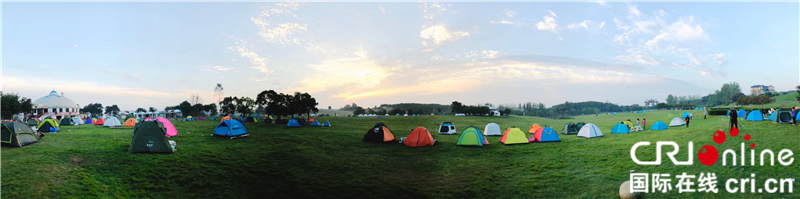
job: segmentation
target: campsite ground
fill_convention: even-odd
[[[67,197],[160,198],[409,198],[455,197],[460,198],[616,198],[621,183],[628,180],[630,171],[650,173],[669,173],[674,176],[684,172],[697,175],[701,172],[715,172],[718,178],[719,193],[677,193],[676,189],[664,194],[647,194],[650,198],[675,197],[706,198],[758,198],[797,197],[797,194],[766,194],[726,193],[723,182],[729,178],[749,178],[753,172],[761,186],[766,178],[797,178],[798,163],[786,166],[721,166],[721,161],[711,166],[701,165],[695,152],[705,145],[714,145],[718,150],[733,149],[738,152],[741,143],[755,143],[758,151],[768,148],[777,152],[781,149],[797,150],[798,126],[742,121],[741,135],[729,138],[721,146],[712,142],[712,133],[727,124],[727,118],[713,116],[706,120],[696,116],[689,127],[675,127],[668,130],[636,132],[629,134],[611,134],[610,129],[625,119],[648,118],[648,126],[657,121],[668,123],[672,118],[681,116],[682,111],[654,111],[656,112],[592,116],[580,116],[572,120],[555,120],[527,117],[467,117],[439,116],[366,118],[318,117],[323,121],[331,121],[333,128],[311,127],[294,128],[262,123],[246,125],[251,136],[233,140],[208,136],[219,121],[174,122],[181,136],[169,138],[178,142],[176,154],[127,154],[132,128],[111,129],[92,125],[66,126],[60,133],[48,134],[38,143],[20,148],[2,147],[2,198],[63,198]],[[491,145],[481,148],[456,147],[458,135],[433,135],[440,142],[433,147],[413,148],[395,143],[367,143],[360,140],[376,122],[383,122],[399,137],[407,136],[411,129],[421,125],[435,132],[439,124],[445,121],[452,121],[460,132],[470,124],[481,128],[489,122],[498,123],[503,130],[515,125],[526,131],[534,123],[549,126],[560,132],[564,123],[581,121],[597,124],[606,136],[592,139],[579,138],[574,135],[560,135],[562,142],[504,146],[499,141],[500,137],[487,137]],[[661,166],[640,166],[632,162],[629,154],[632,144],[648,140],[654,145],[640,148],[636,155],[643,160],[655,160],[655,141],[676,141],[681,147],[676,159],[686,160],[689,142],[693,142],[694,166],[674,166],[666,156]],[[752,136],[751,141],[743,141],[745,133]],[[696,115],[702,115],[701,111],[692,111]]]

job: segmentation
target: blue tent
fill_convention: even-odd
[[[287,126],[288,127],[300,127],[300,126],[296,119],[292,119],[288,121]]]
[[[315,121],[310,124],[310,126],[314,126],[318,127],[322,126],[320,122],[315,120]]]
[[[763,116],[760,111],[751,111],[747,117],[746,120],[751,121],[762,121],[764,120]]]
[[[742,109],[738,111],[738,117],[746,117],[746,111]]]
[[[663,122],[662,121],[658,121],[656,122],[651,126],[650,130],[666,130],[668,129],[667,125]]]
[[[331,127],[331,125],[329,121],[327,121],[321,126],[326,127]]]
[[[220,136],[231,137],[236,136],[249,135],[244,125],[238,121],[236,120],[223,120],[214,130],[213,135],[216,136]]]
[[[215,120],[218,118],[215,116],[210,119]]]
[[[773,121],[776,113],[774,111],[771,115],[770,113],[769,120],[769,121]]]
[[[685,118],[689,116],[689,113],[688,112],[684,112],[681,118]]]
[[[539,142],[561,142],[560,138],[555,130],[549,127],[545,127],[541,129],[541,134],[535,134],[534,136],[537,140]]]
[[[730,110],[728,110],[726,114],[727,117],[730,117]]]
[[[703,109],[699,107],[697,108],[695,109],[697,110],[701,110]]]
[[[611,131],[612,134],[625,134],[630,133],[630,129],[624,124],[621,123],[614,126]]]

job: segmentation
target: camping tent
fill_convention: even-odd
[[[134,129],[134,134],[133,138],[129,147],[129,153],[174,153],[165,134],[166,130],[162,124],[164,124],[156,121],[146,121],[138,124]]]
[[[81,119],[77,117],[73,117],[72,119],[75,124],[78,125],[84,124],[83,120],[81,120]]]
[[[791,123],[791,111],[790,109],[780,108],[778,109],[776,109],[774,113],[775,114],[773,118],[773,116],[771,116],[772,120],[770,120],[774,123]]]
[[[578,133],[578,129],[576,125],[577,124],[571,123],[566,123],[563,128],[561,133],[564,134],[569,135],[573,134],[577,134]]]
[[[495,123],[490,123],[485,126],[484,133],[483,131],[484,136],[498,136],[503,135],[501,132],[499,125]]]
[[[0,142],[4,145],[8,145],[12,146],[19,147],[38,142],[37,132],[35,132],[28,126],[20,122],[8,122],[2,124],[0,135]]]
[[[624,125],[627,127],[633,127],[633,126],[632,122],[628,120],[629,121],[624,121],[623,124]]]
[[[51,118],[48,117],[41,121],[37,127],[37,131],[40,132],[56,132],[60,131],[60,128],[58,122],[57,122]]]
[[[251,115],[252,116],[248,116],[245,120],[245,122],[244,120],[245,124],[249,124],[256,123],[257,121],[257,119]]]
[[[97,126],[102,125],[104,125],[104,121],[105,123],[104,119],[100,118],[98,118],[92,123]]]
[[[326,121],[323,125],[323,127],[331,127],[331,125],[329,121]]]
[[[663,122],[662,121],[658,121],[656,122],[651,126],[650,130],[666,130],[668,129],[667,125]]]
[[[512,128],[508,128],[503,135],[503,136],[500,141],[501,142],[507,145],[514,144],[525,144],[530,143],[528,139],[525,135],[519,128],[513,127]]]
[[[72,125],[76,125],[72,119],[68,117],[63,117],[65,118],[62,118],[59,124],[60,125],[64,125],[68,126]]]
[[[586,123],[582,122],[578,122],[577,124],[576,122],[576,128],[579,132],[582,128]]]
[[[555,130],[549,127],[538,128],[537,130],[534,134],[534,138],[533,136],[535,142],[552,142],[561,141],[560,138]]]
[[[468,127],[462,132],[457,144],[459,146],[475,146],[482,147],[486,142],[485,143],[485,138],[477,128],[473,126],[469,126],[471,127]]]
[[[374,127],[367,132],[363,139],[364,141],[375,142],[390,142],[395,140],[395,138],[393,134],[390,129],[382,123],[377,123]]]
[[[530,128],[528,132],[533,134],[536,133],[537,130],[541,128],[541,126],[537,124],[533,124]]]
[[[30,126],[38,126],[39,122],[40,123],[37,119],[33,118],[31,120],[30,118],[27,122],[27,125]]]
[[[763,116],[760,111],[751,111],[748,115],[746,119],[749,121],[762,121],[764,120]]]
[[[775,117],[777,111],[773,112],[772,112],[769,117],[768,119],[769,121],[773,121]]]
[[[109,117],[105,122],[103,125],[105,127],[121,127],[122,125],[122,124],[119,119],[118,119],[115,117]]]
[[[603,135],[600,129],[595,125],[591,123],[587,123],[589,124],[585,124],[580,130],[577,136],[580,137],[591,138],[598,137],[602,137]]]
[[[448,135],[457,134],[456,129],[456,128],[453,123],[449,122],[445,122],[441,124],[439,128],[439,134],[446,134]]]
[[[216,120],[217,118],[218,117],[215,116],[211,117],[211,120]]]
[[[215,128],[213,132],[213,136],[236,137],[242,137],[247,136],[249,135],[244,125],[238,121],[236,120],[226,120],[220,123],[219,123],[217,127]]]
[[[128,127],[135,127],[135,126],[138,122],[139,121],[134,118],[128,118],[123,125],[123,126]]]
[[[287,126],[288,127],[300,127],[300,126],[296,119],[292,119],[288,121]]]
[[[93,118],[89,118],[85,120],[84,124],[92,124],[93,122]]]
[[[162,117],[159,117],[159,118],[147,120],[150,121],[154,121],[154,120],[162,123],[162,125],[165,129],[166,135],[168,137],[176,136],[178,133],[176,129],[172,123],[167,119]]]
[[[738,112],[738,115],[736,115],[740,118],[745,118],[746,116],[746,111],[742,109],[741,108]]]
[[[689,116],[690,114],[688,112],[684,112],[682,116],[681,117],[681,118],[685,118]]]
[[[669,126],[669,127],[673,127],[685,125],[685,122],[680,118],[673,118],[670,123]]]
[[[423,127],[418,127],[413,130],[403,143],[404,145],[412,147],[424,147],[433,146],[436,142],[432,137],[428,130]]]
[[[321,127],[322,126],[320,122],[319,121],[315,121],[311,123],[310,126]]]
[[[624,124],[621,123],[614,126],[611,131],[612,134],[625,134],[630,133],[630,129]]]

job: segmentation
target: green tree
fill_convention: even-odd
[[[108,106],[105,107],[105,114],[113,115],[117,115],[120,111],[119,107],[115,104],[114,105]]]
[[[366,112],[364,108],[360,107],[356,107],[354,111],[353,110],[353,115],[365,114]]]
[[[2,97],[0,101],[2,110],[0,112],[1,112],[0,116],[4,119],[10,119],[16,114],[20,112],[20,107],[21,105],[20,100],[18,94],[14,93],[5,93],[7,94],[2,94]]]
[[[463,107],[463,104],[457,101],[453,101],[451,104],[451,109],[452,113],[459,113],[461,111],[461,107]]]
[[[86,113],[90,113],[91,115],[96,116],[102,115],[103,111],[103,108],[102,104],[98,103],[91,103],[83,107],[80,111]]]
[[[670,93],[667,97],[666,101],[668,105],[678,104],[677,103],[677,99],[671,94]]]
[[[252,99],[248,97],[241,97],[236,100],[236,111],[245,115],[248,115],[252,113],[253,109],[255,106],[255,100]]]
[[[32,102],[30,98],[22,97],[20,97],[20,110],[18,110],[26,115],[32,113],[33,109],[32,106],[33,106]]]
[[[194,112],[192,106],[189,102],[185,100],[178,105],[177,109],[179,109],[184,117],[194,115]]]
[[[157,109],[153,107],[149,107],[149,111],[151,112],[155,112],[153,113],[157,112]]]
[[[798,95],[796,98],[800,103],[800,86],[799,84],[796,88],[797,90],[795,91],[799,94]]]
[[[137,107],[136,112],[145,112],[147,111],[143,108],[138,108]]]

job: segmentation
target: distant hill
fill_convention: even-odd
[[[798,93],[796,92],[789,92],[791,93],[784,94],[777,96],[771,98],[775,99],[777,101],[796,101],[797,99]]]
[[[426,113],[436,112],[440,112],[445,113],[450,112],[450,105],[434,104],[409,103],[400,103],[398,104],[382,104],[378,107],[380,108],[388,110],[396,108],[403,110],[407,110],[411,109],[416,110],[422,110]]]

